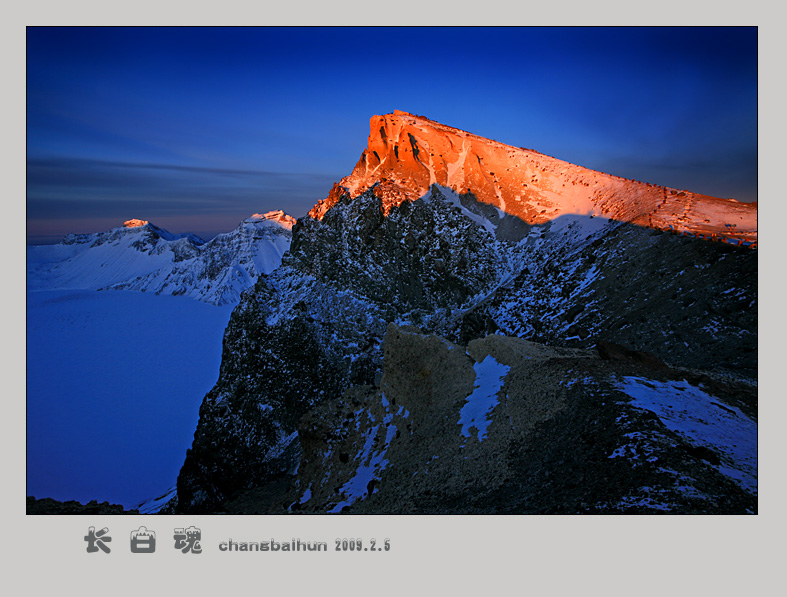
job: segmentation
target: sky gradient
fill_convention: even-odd
[[[206,238],[231,229],[250,214],[280,208],[299,218],[329,192],[333,182],[350,173],[366,143],[370,116],[401,109],[508,144],[530,148],[579,165],[630,178],[742,201],[757,200],[757,28],[742,28],[426,28],[128,28],[27,28],[27,242],[55,242],[68,232],[96,232],[118,226],[128,218],[144,218],[175,233],[192,231]]]

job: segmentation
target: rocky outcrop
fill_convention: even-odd
[[[386,322],[404,317],[412,321],[425,321],[486,290],[502,273],[508,261],[493,237],[463,217],[458,218],[438,189],[429,200],[394,207],[387,218],[381,217],[380,198],[371,191],[351,202],[346,195],[323,220],[302,220],[293,228],[294,242],[278,270],[258,281],[252,293],[248,293],[233,314],[226,332],[219,381],[202,403],[199,426],[178,480],[179,508],[183,511],[210,511],[242,490],[267,482],[297,463],[297,422],[301,415],[320,401],[340,396],[349,385],[372,382],[381,362],[381,348]]]
[[[37,499],[32,496],[28,496],[26,500],[26,514],[31,515],[107,515],[130,514],[140,514],[136,509],[125,510],[122,505],[112,504],[105,502],[98,503],[95,499],[85,504],[75,501],[59,501],[49,498],[43,498]]]
[[[219,380],[200,406],[200,418],[192,446],[188,451],[177,481],[178,512],[207,513],[220,510],[222,503],[242,491],[265,484],[298,466],[300,451],[296,428],[299,417],[322,400],[342,393],[359,370],[363,370],[362,362],[348,364],[350,338],[362,338],[364,327],[357,334],[349,330],[355,318],[353,301],[334,294],[319,298],[317,292],[302,295],[310,303],[304,312],[297,308],[289,317],[276,321],[265,299],[274,299],[278,291],[261,279],[256,288],[257,294],[251,295],[234,312],[225,334]],[[343,342],[330,342],[335,333]]]
[[[339,400],[325,401],[302,417],[298,430],[303,453],[292,484],[279,483],[266,494],[250,492],[230,505],[231,511],[248,513],[329,512],[390,514],[445,513],[756,513],[756,419],[752,409],[757,391],[751,386],[720,381],[713,392],[688,384],[682,370],[628,360],[602,360],[594,351],[549,347],[515,338],[493,335],[459,346],[412,328],[389,325],[385,340],[385,367],[379,387],[355,385]],[[650,399],[648,393],[658,389],[665,402]],[[727,443],[728,436],[738,437],[737,447]]]
[[[446,191],[436,187],[423,199],[388,207],[388,214],[378,186],[353,199],[346,191],[321,219],[302,218],[294,229],[293,245],[282,263],[331,286],[353,291],[378,304],[390,306],[392,317],[418,309],[428,311],[463,304],[469,297],[482,292],[511,270],[509,248],[498,241],[487,231],[468,218],[457,216],[458,209]]]
[[[475,310],[477,316],[492,319],[501,332],[549,344],[592,348],[600,341],[613,342],[654,354],[664,362],[702,369],[725,370],[753,380],[757,374],[757,253],[721,243],[701,241],[630,225],[621,225],[591,239],[589,243],[577,250],[554,250],[545,243],[528,261],[527,269]]]

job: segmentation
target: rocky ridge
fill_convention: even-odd
[[[391,206],[423,197],[434,184],[451,189],[458,194],[470,194],[481,205],[500,235],[506,232],[511,219],[517,219],[529,225],[546,223],[565,215],[584,216],[601,216],[618,221],[705,238],[720,238],[732,244],[755,244],[757,236],[756,204],[743,203],[623,178],[577,166],[532,150],[505,145],[425,118],[397,110],[392,114],[372,117],[367,145],[351,174],[341,180],[327,198],[316,205],[308,215],[319,220],[337,201],[343,190],[356,197],[375,185],[384,196],[383,210],[386,216]]]

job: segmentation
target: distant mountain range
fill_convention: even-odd
[[[272,211],[265,214],[256,214],[245,220],[233,231],[219,235],[207,242],[192,234],[175,235],[144,220],[133,219],[125,222],[123,226],[103,233],[70,235],[57,245],[28,247],[28,287],[32,289],[121,289],[187,296],[217,305],[238,303],[241,293],[252,286],[260,274],[268,274],[278,267],[291,242],[291,230],[296,220],[282,211]]]

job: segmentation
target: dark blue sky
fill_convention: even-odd
[[[299,218],[329,192],[332,183],[350,172],[365,145],[370,116],[400,109],[515,146],[527,147],[587,167],[630,178],[746,201],[757,199],[757,29],[750,28],[59,28],[27,29],[27,217],[29,242],[57,240],[65,233],[107,230],[132,217],[147,219],[174,232],[192,231],[207,237],[231,229],[251,213],[281,208]]]

